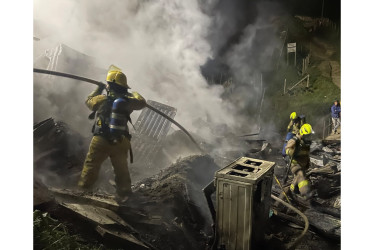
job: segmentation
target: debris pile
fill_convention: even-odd
[[[72,190],[49,187],[49,191],[54,197],[54,203],[47,205],[38,203],[37,208],[41,207],[55,217],[62,221],[74,224],[74,227],[87,234],[94,239],[100,236],[102,242],[112,247],[129,247],[133,249],[203,249],[208,239],[206,234],[211,234],[208,208],[204,201],[201,189],[210,181],[218,167],[209,155],[196,155],[184,158],[162,171],[157,175],[135,184],[133,196],[123,205],[118,204],[113,195],[82,192]],[[39,192],[42,188],[33,190]]]
[[[69,128],[69,127],[66,123],[59,121],[55,122],[53,118],[49,118],[41,122],[37,123],[33,126],[34,136],[34,175],[47,185],[49,184],[58,185],[62,187],[74,186],[80,173],[87,150],[89,143],[89,139],[83,137],[78,133]]]
[[[175,131],[164,138],[160,144],[160,151],[165,151],[159,158],[171,157],[158,163],[164,162],[164,168],[158,168],[158,174],[148,173],[148,167],[139,166],[137,180],[133,186],[133,194],[125,204],[118,204],[114,195],[115,190],[111,182],[113,175],[110,164],[102,165],[101,176],[93,192],[77,191],[76,185],[88,146],[90,140],[73,131],[63,122],[56,122],[51,118],[34,125],[34,209],[49,213],[51,217],[66,225],[69,232],[80,237],[79,241],[93,243],[95,247],[101,244],[108,248],[155,249],[204,249],[213,240],[212,219],[201,189],[212,181],[217,170],[233,161],[234,157],[246,156],[278,162],[274,173],[280,180],[285,172],[285,164],[275,149],[276,142],[261,140],[238,140],[227,138],[221,138],[227,142],[233,142],[226,154],[221,156],[216,152],[212,152],[213,158],[208,155],[192,155],[195,148],[180,131]],[[311,145],[311,165],[307,173],[317,194],[308,204],[296,197],[290,197],[293,205],[297,207],[308,217],[310,225],[309,230],[301,242],[298,249],[307,246],[322,249],[339,249],[340,233],[340,143],[323,141],[323,143],[315,142]],[[261,249],[281,249],[284,245],[293,241],[304,226],[302,221],[294,214],[273,207],[269,216],[270,220],[265,230],[265,241]],[[278,195],[282,192],[274,180],[271,193]],[[178,153],[181,157],[175,163],[166,168],[168,160],[172,160]],[[182,148],[188,156],[184,157],[175,147]],[[207,144],[205,148],[209,149],[213,145]],[[242,150],[244,144],[247,145],[246,151]],[[130,169],[135,165],[130,165]]]

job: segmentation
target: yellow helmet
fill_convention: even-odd
[[[301,127],[299,133],[300,131],[300,135],[307,135],[312,133],[313,135],[314,133],[314,132],[311,125],[306,123],[307,124],[305,124]]]
[[[291,118],[292,120],[296,118],[297,116],[296,112],[292,112],[290,116],[290,120]]]
[[[127,89],[131,89],[130,88],[127,83],[127,78],[125,74],[123,73],[121,69],[113,65],[111,65],[108,71],[106,81],[110,83],[114,83],[123,87]]]

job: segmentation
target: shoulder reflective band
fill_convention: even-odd
[[[126,130],[126,126],[118,126],[114,125],[110,125],[108,126],[112,129],[120,130],[124,130],[125,131]]]
[[[298,164],[298,162],[297,161],[293,159],[292,162],[294,164]]]
[[[290,187],[291,191],[294,191],[294,187],[295,188],[293,184],[291,184]]]
[[[298,185],[299,189],[300,189],[305,186],[309,184],[308,180],[305,180],[301,181]]]

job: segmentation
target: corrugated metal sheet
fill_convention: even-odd
[[[133,135],[132,145],[134,153],[134,165],[141,165],[150,167],[155,157],[160,150],[161,142],[167,134],[171,126],[171,122],[167,120],[167,119],[147,108],[144,108],[138,118],[134,126],[136,131]],[[147,103],[157,109],[169,116],[170,118],[174,118],[177,112],[176,108],[154,101],[148,100]]]

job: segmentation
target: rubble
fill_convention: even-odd
[[[95,206],[91,204],[62,203],[61,202],[61,206],[65,208],[75,215],[79,215],[81,219],[82,218],[96,225],[95,229],[103,238],[103,240],[111,240],[118,241],[118,244],[125,245],[132,249],[150,249],[146,244],[136,238],[131,232],[136,231],[128,224],[118,215],[111,210]]]
[[[81,191],[76,191],[65,189],[61,189],[50,187],[49,190],[54,196],[57,201],[61,203],[68,201],[68,202],[72,202],[89,203],[89,204],[109,209],[113,211],[117,211],[119,210],[119,206],[117,202],[115,200],[115,196],[106,194],[89,193]]]
[[[60,221],[76,227],[79,232],[88,232],[83,237],[107,246],[136,249],[205,249],[213,234],[211,226],[212,220],[202,190],[213,178],[215,171],[239,157],[245,155],[278,162],[274,172],[280,179],[286,168],[283,160],[272,147],[273,143],[263,140],[246,140],[246,151],[240,151],[243,145],[237,142],[238,147],[227,150],[223,156],[216,152],[212,153],[214,157],[207,155],[192,155],[196,149],[179,130],[167,135],[159,142],[160,152],[155,159],[158,165],[152,171],[141,167],[137,169],[138,174],[133,185],[133,196],[124,204],[117,204],[112,184],[113,174],[109,166],[102,165],[102,173],[105,178],[98,182],[93,192],[76,191],[76,181],[81,168],[88,145],[88,140],[70,130],[66,123],[56,122],[51,118],[35,125],[34,133],[35,156],[34,207],[48,212]],[[307,173],[318,196],[312,198],[312,206],[304,204],[296,199],[292,200],[293,204],[302,208],[306,213],[311,225],[310,230],[300,245],[313,245],[319,248],[335,249],[337,244],[330,245],[329,240],[340,240],[340,144],[336,143],[325,146],[315,141],[311,155],[311,166]],[[302,226],[296,216],[272,210],[270,227],[265,229],[265,246],[261,249],[277,249],[289,242],[299,233],[297,227]],[[272,192],[277,195],[280,193],[280,188],[273,181]],[[289,233],[282,236],[277,232],[280,228]],[[165,167],[179,155],[179,159],[169,167]],[[54,176],[59,181],[50,181],[46,176]],[[204,149],[214,148],[209,144],[205,144]],[[76,145],[72,151],[70,146],[73,141]],[[283,221],[293,221],[288,226]],[[221,137],[222,142],[226,139]]]
[[[307,176],[310,175],[317,174],[332,175],[338,172],[338,170],[335,163],[330,163],[330,165],[326,164],[327,165],[322,166],[319,168],[315,168],[307,172]]]
[[[74,223],[88,224],[89,231],[93,231],[102,236],[102,242],[111,239],[124,246],[134,249],[179,249],[183,246],[187,249],[203,249],[207,240],[207,234],[211,234],[210,226],[212,222],[207,220],[209,212],[202,195],[202,189],[211,179],[218,167],[209,155],[198,155],[187,157],[175,163],[155,176],[146,179],[134,185],[134,193],[130,200],[123,205],[118,204],[113,195],[103,194],[92,194],[85,192],[49,187],[49,192],[53,194],[59,206],[46,208],[52,215],[64,220],[73,218]]]
[[[310,162],[318,167],[323,167],[324,165],[324,160],[322,159],[316,158],[318,157],[310,157]]]
[[[329,153],[333,153],[334,151],[328,147],[326,146],[322,148],[323,151]]]
[[[333,205],[334,208],[340,209],[341,207],[341,199],[340,194],[336,199]]]
[[[314,141],[313,141],[310,146],[310,152],[311,154],[316,152],[321,151],[323,146],[320,144]]]
[[[309,210],[304,211],[304,213],[308,218],[310,224],[315,227],[318,231],[324,235],[334,239],[339,240],[340,239],[341,231],[341,223],[340,219],[338,219],[330,215],[325,214],[312,209],[307,209]]]
[[[46,185],[51,184],[61,187],[67,187],[75,185],[83,164],[84,159],[87,152],[87,148],[89,144],[89,138],[84,138],[78,133],[72,130],[66,123],[59,121],[55,122],[53,118],[49,118],[34,125],[34,176],[41,178]],[[70,178],[61,178],[68,176]]]

